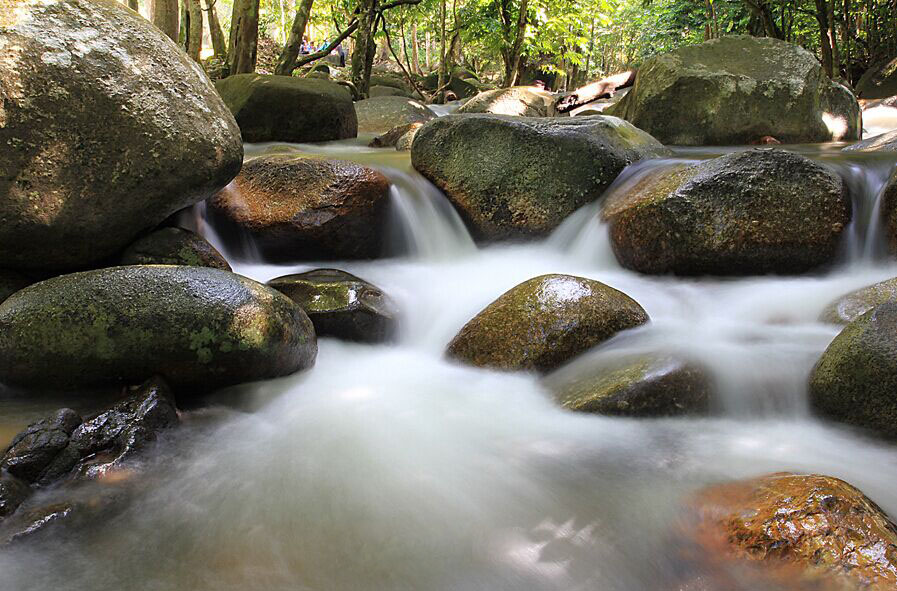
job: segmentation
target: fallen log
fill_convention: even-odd
[[[619,73],[581,87],[560,98],[556,107],[558,112],[564,113],[599,99],[604,98],[612,98],[617,90],[633,86],[638,71],[634,69],[626,72]]]

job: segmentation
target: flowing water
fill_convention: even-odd
[[[370,280],[393,297],[402,311],[400,336],[396,344],[371,346],[321,339],[317,366],[304,374],[236,388],[220,397],[230,405],[207,429],[182,429],[166,443],[179,451],[155,470],[155,480],[123,513],[81,538],[25,546],[0,554],[0,589],[182,590],[473,591],[673,590],[689,573],[673,530],[683,496],[706,483],[782,470],[821,472],[853,482],[893,515],[897,515],[897,454],[893,447],[811,416],[804,387],[811,368],[839,328],[816,321],[821,310],[840,294],[897,275],[897,265],[883,254],[875,204],[895,159],[798,146],[842,173],[853,193],[855,217],[838,264],[823,273],[798,277],[756,277],[736,279],[649,277],[626,271],[616,263],[596,203],[582,208],[545,240],[529,244],[476,247],[439,191],[410,170],[407,154],[363,148],[358,141],[322,146],[283,145],[247,146],[248,157],[269,152],[306,153],[349,159],[381,168],[393,182],[391,257],[375,261],[268,265],[244,248],[234,270],[259,280],[322,266],[336,266]],[[577,359],[565,372],[632,353],[663,352],[694,360],[710,370],[718,391],[710,418],[633,420],[569,413],[553,403],[544,382],[534,375],[501,373],[458,366],[443,359],[445,345],[464,323],[505,290],[542,273],[568,273],[597,279],[632,295],[650,314],[651,324],[620,335]],[[714,152],[690,149],[673,158],[630,166],[609,191],[619,190],[655,168],[711,156]],[[199,228],[224,251],[228,250],[198,211]]]

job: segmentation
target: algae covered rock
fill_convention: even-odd
[[[246,233],[266,259],[280,261],[305,260],[316,258],[373,258],[380,255],[386,233],[387,211],[389,200],[389,182],[382,174],[370,168],[344,161],[274,155],[257,158],[247,162],[234,182],[209,201],[209,212],[220,228],[233,231],[224,239],[233,239],[233,248],[238,249],[242,242],[235,234]]]
[[[240,74],[217,81],[216,87],[224,101],[233,113],[245,142],[283,141],[288,142],[319,142],[357,137],[358,123],[350,94],[344,86],[325,80],[274,75]]]
[[[174,212],[203,200],[228,183],[239,171],[243,153],[239,131],[232,116],[199,66],[152,24],[122,4],[111,0],[21,0],[0,9],[0,153],[0,259],[7,268],[58,270],[81,269],[115,255],[142,231],[155,227]]]
[[[443,191],[478,238],[488,240],[537,237],[546,235],[578,208],[597,199],[626,166],[638,160],[666,155],[668,151],[652,137],[615,117],[531,118],[482,114],[445,116],[425,124],[415,135],[411,152],[413,167]]]
[[[811,407],[823,417],[870,430],[883,437],[891,439],[897,438],[897,302],[887,302],[870,310],[846,326],[835,338],[822,355],[810,375],[809,390]]]
[[[512,87],[486,91],[473,97],[458,109],[458,113],[487,113],[501,115],[535,117],[554,117],[557,113],[555,107],[556,98],[551,93],[531,87]]]
[[[185,229],[174,227],[166,227],[152,232],[134,242],[123,252],[120,265],[144,265],[153,264],[199,266],[214,268],[230,271],[231,267],[218,250],[202,237],[195,233]]]
[[[827,168],[800,155],[776,149],[763,148],[729,154],[694,165],[663,169],[647,176],[625,192],[616,193],[605,205],[603,216],[609,223],[612,247],[622,266],[644,273],[692,275],[706,274],[733,275],[772,273],[799,273],[833,262],[843,234],[851,218],[851,205],[842,179]]]
[[[625,294],[600,282],[580,277],[553,274],[531,278],[503,294],[468,322],[447,346],[448,357],[471,365],[506,370],[532,370],[544,372],[554,369],[586,350],[608,339],[619,332],[648,322],[648,315],[639,304]]]
[[[355,103],[355,109],[358,119],[358,128],[360,132],[384,133],[398,126],[414,123],[424,123],[437,117],[426,105],[410,98],[399,96],[380,96],[359,101]]]
[[[795,143],[858,139],[861,133],[859,104],[848,89],[828,77],[813,54],[799,46],[775,39],[746,36],[727,36],[697,45],[685,46],[647,59],[639,68],[634,86],[624,99],[604,112],[623,118],[656,137],[666,145],[716,145],[749,144],[765,136],[773,136],[783,143]]]
[[[411,123],[405,125],[397,126],[386,133],[373,139],[368,146],[373,147],[394,147],[399,151],[406,151],[410,150],[415,135],[423,124],[421,123]]]
[[[269,286],[287,295],[309,315],[318,336],[330,336],[345,340],[365,342],[382,342],[390,339],[396,331],[396,307],[389,297],[379,288],[349,273],[335,269],[317,269],[307,272],[279,277],[268,282]]]
[[[897,278],[893,278],[851,292],[839,298],[826,307],[820,316],[820,321],[836,324],[847,324],[855,320],[873,308],[886,302],[897,301]]]
[[[66,390],[95,385],[138,382],[159,373],[176,387],[201,390],[286,375],[314,364],[317,348],[313,327],[304,312],[283,294],[240,276],[213,268],[177,266],[128,266],[102,269],[55,277],[21,290],[0,305],[0,382],[21,387],[44,387]]]

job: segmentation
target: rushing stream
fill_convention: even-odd
[[[199,427],[182,429],[168,443],[181,451],[156,469],[156,480],[128,509],[81,539],[29,545],[0,555],[0,590],[81,589],[119,591],[126,580],[134,590],[506,591],[573,590],[627,591],[679,589],[690,573],[672,532],[682,496],[705,483],[781,470],[820,472],[849,480],[893,515],[897,515],[897,455],[891,447],[811,416],[805,395],[808,372],[839,328],[816,321],[821,310],[840,294],[897,275],[897,265],[884,257],[875,204],[896,158],[838,152],[835,148],[795,147],[833,166],[848,182],[854,199],[854,221],[837,266],[817,276],[686,279],[642,276],[618,267],[598,215],[600,203],[583,207],[543,242],[477,248],[446,199],[411,169],[407,153],[363,148],[360,142],[340,142],[324,146],[247,145],[247,157],[273,152],[301,152],[348,159],[379,167],[392,180],[392,257],[374,261],[273,266],[253,258],[250,244],[237,261],[197,210],[198,228],[230,258],[237,272],[259,280],[322,266],[337,266],[375,283],[399,302],[402,330],[396,345],[365,346],[321,339],[317,366],[304,374],[233,389],[221,411],[196,411]],[[669,352],[709,368],[718,392],[709,419],[617,419],[566,412],[554,404],[539,377],[465,368],[443,359],[445,345],[465,322],[505,290],[542,273],[568,273],[600,280],[634,297],[652,317],[649,325],[621,334],[559,371],[568,372],[632,352]],[[629,167],[609,192],[655,168],[714,155],[694,150]]]

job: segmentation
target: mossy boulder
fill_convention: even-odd
[[[371,73],[369,87],[379,86],[395,88],[407,92],[411,90],[408,82],[402,73],[392,72],[384,70],[376,70]]]
[[[411,98],[412,94],[406,90],[401,88],[397,88],[390,86],[378,86],[380,85],[370,87],[369,92],[369,97],[373,98],[385,96],[395,96]]]
[[[505,370],[531,370],[543,372],[553,370],[588,349],[608,339],[617,333],[646,323],[649,317],[639,304],[625,294],[600,282],[575,276],[551,274],[533,278],[520,284],[503,294],[467,323],[447,346],[447,354],[451,358],[470,365]]]
[[[866,429],[888,439],[897,439],[897,302],[887,302],[870,310],[846,326],[834,339],[819,359],[810,376],[809,389],[811,406],[819,415],[840,422]]]
[[[458,109],[458,113],[485,113],[532,117],[554,117],[557,113],[555,107],[556,98],[550,93],[531,87],[512,87],[483,92],[473,97]]]
[[[692,275],[708,274],[727,275],[804,272],[833,261],[851,217],[851,205],[842,179],[826,167],[798,154],[776,149],[757,149],[729,154],[694,165],[660,169],[624,192],[620,192],[607,201],[602,215],[609,223],[612,247],[622,266],[644,273]]]
[[[216,269],[180,266],[125,266],[100,269],[55,277],[19,291],[0,305],[0,382],[13,386],[67,390],[117,383],[136,383],[160,373],[179,391],[201,390],[286,375],[314,364],[317,348],[313,326],[305,313],[283,294],[241,276]]]
[[[865,99],[883,99],[897,95],[897,57],[880,63],[868,69],[861,77],[856,86],[858,97]]]
[[[598,198],[626,166],[638,160],[666,155],[668,151],[652,137],[620,119],[602,116],[574,118],[528,118],[482,114],[444,116],[425,124],[414,137],[411,153],[413,167],[443,191],[478,239],[487,240],[527,238],[545,236],[578,208]]]
[[[727,36],[697,45],[687,46],[649,58],[640,66],[633,89],[618,103],[608,108],[605,112],[625,119],[656,137],[666,145],[716,145],[749,144],[770,135],[783,143],[796,143],[859,139],[861,132],[859,105],[850,90],[827,77],[814,54],[800,47],[777,39],[746,36]]]
[[[897,152],[897,131],[890,131],[855,143],[842,149],[845,151],[870,151]]]
[[[413,99],[400,96],[380,96],[359,101],[354,104],[358,119],[358,128],[360,132],[385,133],[397,126],[413,123],[423,123],[436,118],[435,114],[423,104]]]
[[[224,101],[233,113],[245,142],[283,141],[288,142],[320,142],[357,137],[358,123],[349,90],[342,85],[325,80],[274,75],[240,74],[217,81],[216,87]]]
[[[875,307],[887,302],[897,301],[897,278],[893,278],[854,291],[842,296],[827,306],[820,316],[820,321],[836,324],[848,324]]]
[[[602,364],[564,376],[550,376],[547,383],[561,405],[569,410],[616,416],[636,416],[651,417],[706,413],[709,409],[711,392],[711,381],[704,370],[696,365],[670,356],[646,355]]]
[[[10,296],[16,292],[26,287],[34,282],[28,277],[15,271],[7,270],[0,270],[0,302],[4,301]]]
[[[268,282],[268,286],[285,294],[306,312],[313,323],[317,336],[329,336],[350,341],[377,342],[387,341],[394,335],[396,327],[396,306],[382,290],[366,281],[346,272],[335,269],[317,269],[309,272],[279,277]]]
[[[199,235],[186,229],[175,227],[166,227],[154,231],[140,238],[129,246],[121,255],[120,265],[148,265],[152,264],[198,266],[214,268],[230,271],[231,267],[221,253]]]
[[[482,85],[472,78],[465,78],[455,75],[450,75],[446,85],[446,92],[450,92],[454,94],[457,99],[463,99],[475,96],[483,90]],[[430,91],[435,91],[438,87],[438,72],[432,72],[423,78],[421,83],[423,88]]]
[[[834,477],[815,474],[777,473],[760,477],[708,486],[688,498],[677,541],[683,547],[691,547],[702,564],[702,571],[710,573],[701,589],[743,589],[734,582],[725,581],[732,575],[750,576],[755,583],[750,589],[838,591],[885,591],[897,588],[897,527],[882,509],[855,487]],[[714,575],[721,575],[720,585],[710,584]]]
[[[87,268],[115,255],[142,232],[156,226],[174,212],[203,200],[228,183],[239,171],[243,153],[239,131],[232,116],[199,66],[146,19],[113,0],[21,0],[0,9],[0,103],[0,220],[0,258],[6,268],[59,271]]]
[[[288,261],[328,258],[373,258],[380,255],[385,237],[389,198],[389,182],[382,174],[370,168],[344,161],[274,155],[257,158],[247,162],[234,182],[209,201],[210,214],[236,253],[244,241],[240,235],[245,233],[267,260]]]

